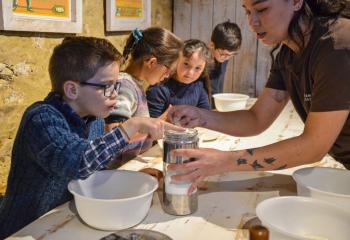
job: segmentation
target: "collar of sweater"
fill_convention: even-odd
[[[90,116],[82,118],[64,101],[64,100],[61,94],[54,92],[50,92],[46,98],[45,97],[44,102],[52,106],[62,113],[67,120],[73,124],[78,127],[85,127],[91,122],[97,119],[94,117]]]

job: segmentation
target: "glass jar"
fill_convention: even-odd
[[[164,211],[170,214],[175,215],[187,215],[192,213],[196,211],[198,207],[198,198],[197,189],[188,196],[188,190],[192,182],[175,182],[177,183],[171,181],[171,176],[186,173],[186,171],[171,171],[167,170],[168,164],[182,164],[191,161],[191,159],[180,157],[182,156],[171,156],[170,154],[171,150],[175,149],[192,148],[198,148],[198,133],[196,129],[186,129],[185,131],[181,131],[167,130],[165,132],[163,147],[163,171],[164,175],[163,196],[163,207]]]

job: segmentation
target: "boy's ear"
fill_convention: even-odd
[[[152,57],[146,60],[145,61],[144,63],[147,68],[152,69],[158,64],[157,59],[156,57]]]
[[[76,82],[72,81],[66,81],[63,86],[63,87],[64,94],[68,99],[73,100],[77,99],[78,95],[78,87]]]
[[[215,50],[215,45],[211,40],[208,45],[208,48],[212,50]]]

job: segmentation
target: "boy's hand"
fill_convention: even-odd
[[[160,119],[165,120],[163,121],[168,121],[168,114],[172,107],[171,103],[169,106],[163,114],[158,117]]]
[[[106,122],[105,127],[105,133],[106,133],[112,130],[117,127],[121,124],[121,122],[117,122],[115,123],[111,123],[107,124]]]
[[[171,129],[177,131],[184,131],[185,129],[181,127],[168,123],[161,119],[157,118],[135,117],[133,118],[132,118],[127,121],[122,125],[129,137],[131,137],[137,133],[146,134],[153,140],[155,140],[163,138],[164,130]]]

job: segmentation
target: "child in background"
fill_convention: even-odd
[[[148,135],[154,140],[162,137],[164,127],[179,129],[159,119],[144,118],[138,117],[130,119],[114,130],[104,135],[104,123],[103,118],[107,117],[115,104],[120,84],[117,80],[121,55],[111,43],[104,39],[88,37],[76,37],[74,38],[65,38],[61,44],[56,46],[50,59],[49,70],[52,86],[52,90],[44,100],[33,104],[25,111],[13,146],[11,166],[6,193],[0,205],[0,240],[15,232],[50,210],[72,198],[66,187],[70,180],[86,178],[94,172],[105,167],[108,163],[118,155],[128,143],[130,137],[140,132]]]
[[[214,67],[210,73],[210,75],[212,94],[221,93],[223,92],[224,86],[225,75],[228,62],[239,50],[241,45],[242,38],[240,29],[237,24],[233,23],[228,20],[215,26],[211,36],[211,41],[208,45],[212,53],[215,62]]]
[[[182,53],[178,62],[176,72],[173,76],[163,83],[156,85],[150,86],[146,93],[147,97],[148,105],[151,117],[160,117],[171,105],[190,105],[206,109],[210,109],[210,102],[209,98],[210,94],[210,82],[207,71],[212,60],[212,57],[210,51],[204,42],[196,39],[191,39],[184,42],[184,47]]]
[[[169,31],[163,28],[156,27],[152,27],[142,31],[138,29],[133,30],[127,40],[123,53],[124,58],[126,61],[131,54],[131,58],[124,72],[120,73],[118,80],[122,83],[115,107],[110,116],[105,119],[110,129],[122,122],[132,117],[137,116],[149,117],[149,112],[146,97],[144,90],[144,86],[149,84],[152,85],[156,84],[168,77],[175,67],[182,48],[182,41]]]

